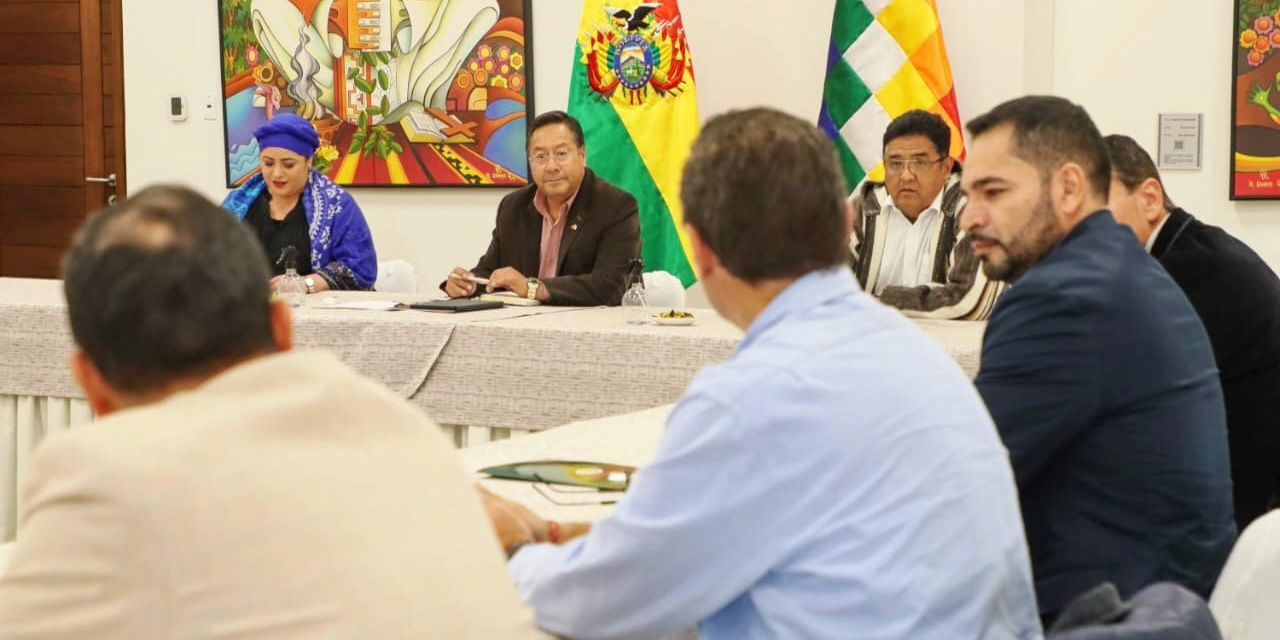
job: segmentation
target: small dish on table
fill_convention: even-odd
[[[685,326],[694,324],[695,318],[690,312],[680,309],[669,309],[653,315],[652,319],[655,324],[670,326]]]

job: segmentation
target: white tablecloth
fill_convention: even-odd
[[[362,311],[316,308],[327,296],[310,296],[307,307],[295,313],[295,341],[299,347],[332,349],[347,364],[423,407],[440,423],[537,430],[577,420],[618,414],[673,402],[703,365],[725,360],[740,339],[742,333],[710,310],[696,309],[694,326],[626,325],[620,308],[514,307],[461,314],[442,314],[414,311]],[[0,278],[0,395],[82,398],[65,364],[72,347],[59,281]],[[936,339],[971,376],[976,372],[983,324],[921,320],[918,325]],[[331,296],[340,300],[384,297],[388,294],[345,292]]]
[[[465,445],[462,435],[470,431],[538,430],[580,420],[616,415],[671,403],[680,395],[701,367],[728,358],[742,333],[708,309],[693,309],[697,322],[693,326],[625,325],[620,308],[513,307],[461,314],[442,314],[409,310],[381,312],[318,308],[326,299],[349,300],[390,299],[391,293],[338,292],[306,298],[308,306],[295,313],[295,341],[299,347],[332,349],[345,362],[423,408],[439,423],[464,426],[455,431],[455,441]],[[11,539],[15,525],[17,482],[32,450],[46,436],[88,419],[89,412],[66,364],[72,346],[60,281],[0,278],[0,541]],[[919,321],[919,326],[938,341],[971,376],[976,374],[983,323]],[[424,299],[428,296],[395,296],[399,299]]]
[[[626,325],[620,308],[589,308],[566,313],[459,325],[414,400],[439,422],[535,430],[561,425],[572,421],[621,414],[675,401],[702,366],[727,359],[742,336],[741,332],[710,310],[694,310],[698,322],[693,326]]]
[[[25,476],[26,468],[35,449],[46,437],[67,431],[73,426],[90,422],[92,415],[87,402],[81,399],[20,395],[0,395],[0,542],[11,540],[16,534],[19,480]]]
[[[358,292],[334,292],[329,295],[307,297],[307,306],[294,310],[294,336],[297,347],[329,349],[362,374],[383,383],[407,399],[417,392],[456,326],[471,322],[486,322],[547,313],[563,313],[565,308],[541,307],[513,307],[460,314],[447,314],[410,310],[381,312],[323,308],[327,298],[337,301],[387,299],[389,294]],[[83,398],[65,362],[73,347],[60,281],[0,278],[0,394]],[[431,297],[421,295],[396,298],[416,301]]]

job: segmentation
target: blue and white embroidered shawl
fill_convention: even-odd
[[[349,193],[326,176],[312,169],[301,196],[303,202],[310,234],[312,270],[327,280],[333,289],[369,289],[374,285],[377,274],[377,258],[368,226],[361,210]],[[266,188],[265,177],[258,172],[227,196],[221,205],[242,221],[252,204]]]

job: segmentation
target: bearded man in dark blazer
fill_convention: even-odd
[[[1211,343],[1195,310],[1173,280],[1106,208],[1111,173],[1106,144],[1084,109],[1059,97],[1029,96],[1006,102],[967,124],[971,137],[962,185],[969,200],[960,221],[989,278],[1013,283],[996,304],[986,328],[977,385],[1007,447],[1017,481],[1040,611],[1047,628],[1072,599],[1104,582],[1112,582],[1125,599],[1154,582],[1173,581],[1207,598],[1235,540],[1226,419]]]

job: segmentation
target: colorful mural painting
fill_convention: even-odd
[[[1233,45],[1232,146],[1231,199],[1280,199],[1280,55],[1276,55],[1280,48],[1280,0],[1236,0]]]
[[[340,184],[359,186],[516,186],[528,183],[525,130],[532,109],[529,0],[218,0],[228,188],[240,184],[257,170],[258,147],[251,132],[278,112],[293,112],[312,121],[323,139],[312,165]]]

